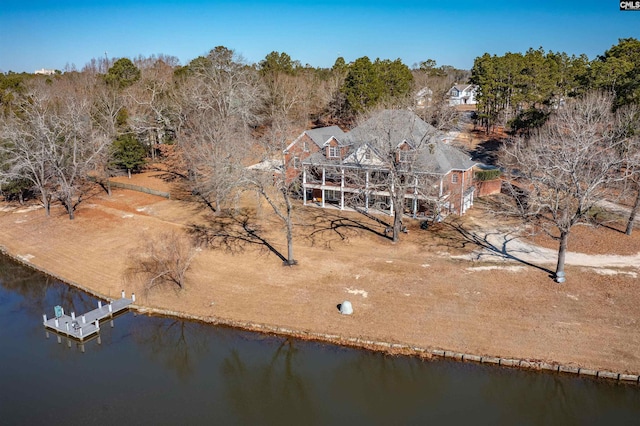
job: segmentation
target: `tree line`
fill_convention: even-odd
[[[557,108],[568,100],[594,90],[604,91],[613,95],[613,105],[614,109],[631,104],[637,104],[640,100],[640,41],[627,37],[591,61],[584,55],[568,55],[563,52],[545,52],[542,48],[529,50],[524,53],[514,53],[508,52],[501,56],[485,54],[475,59],[470,81],[478,86],[478,120],[488,133],[495,125],[506,126],[514,132],[525,132],[542,125],[553,109]]]

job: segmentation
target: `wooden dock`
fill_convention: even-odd
[[[104,305],[99,300],[97,309],[78,316],[72,311],[70,316],[65,314],[61,307],[55,307],[55,318],[47,319],[46,314],[43,314],[43,325],[57,333],[71,337],[82,341],[98,333],[100,329],[100,321],[106,318],[112,317],[116,314],[128,308],[131,304],[135,302],[135,293],[130,299],[126,298],[123,290],[121,298]]]

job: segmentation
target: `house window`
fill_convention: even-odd
[[[335,146],[330,146],[329,149],[329,158],[339,158],[340,156],[340,152],[339,147]]]
[[[402,163],[409,163],[411,160],[411,151],[405,150],[403,150],[399,152],[399,161]]]
[[[293,166],[295,169],[299,169],[300,167],[300,159],[298,157],[294,157],[293,160]]]
[[[307,141],[303,139],[303,150],[304,152],[308,152],[309,150],[307,143]]]
[[[457,89],[453,89],[451,92],[451,94],[453,97],[457,97],[461,94],[460,93]]]
[[[459,174],[456,173],[452,174],[451,182],[455,184],[456,183],[458,183],[458,175]]]

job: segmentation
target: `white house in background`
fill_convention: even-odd
[[[476,104],[477,86],[469,84],[463,84],[459,85],[455,85],[448,91],[449,99],[449,104],[453,106],[455,105]]]
[[[53,69],[46,69],[42,68],[42,69],[34,71],[34,74],[45,75],[51,75],[55,74],[55,70]]]

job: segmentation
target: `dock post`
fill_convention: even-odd
[[[96,319],[95,322],[96,329],[99,331],[100,330],[99,321],[100,320]]]
[[[81,343],[80,346],[81,352],[84,353],[85,353],[85,348],[84,343]]]
[[[83,329],[81,326],[79,329],[80,338],[83,338]]]
[[[45,314],[43,314],[43,324],[47,325],[46,324],[47,320],[47,315]]]
[[[110,327],[113,328],[114,328],[114,322],[112,318],[110,321]]]
[[[98,309],[101,309],[102,307],[102,302],[100,301],[98,301]]]
[[[101,337],[102,336],[98,335],[97,340],[98,345],[101,345]]]
[[[77,319],[75,317],[75,312],[71,312],[71,316],[72,320],[73,320]]]
[[[132,293],[132,302],[136,302],[134,301],[136,300],[135,293]]]
[[[59,322],[58,318],[55,318],[55,325],[57,329],[59,326]]]
[[[82,315],[82,323],[85,324],[86,324],[86,320],[85,315]]]
[[[124,290],[122,290],[121,293],[121,297],[124,298],[125,298],[126,294]]]
[[[112,303],[109,303],[108,308],[109,313],[113,313],[112,312],[113,307],[112,309]]]
[[[66,326],[66,330],[68,333],[69,329],[69,324],[67,321]]]

